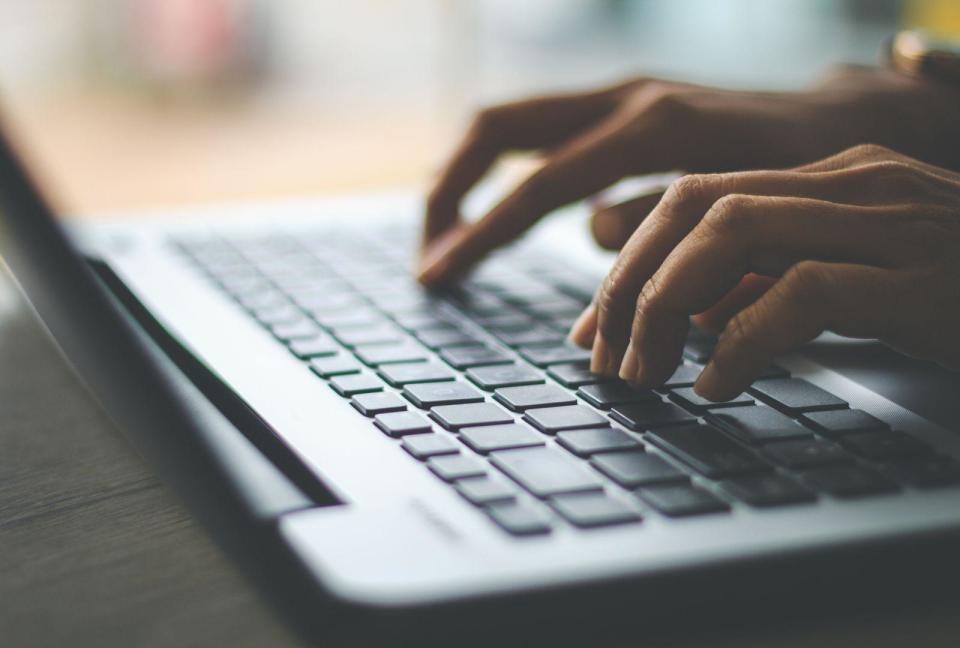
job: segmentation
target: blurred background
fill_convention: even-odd
[[[921,27],[945,35],[960,36],[960,2],[955,0],[0,0],[0,92],[4,115],[66,210],[88,213],[148,206],[363,190],[404,185],[426,186],[471,113],[482,105],[537,92],[582,88],[642,72],[726,86],[791,88],[810,83],[833,61],[875,63],[886,38],[901,27]]]

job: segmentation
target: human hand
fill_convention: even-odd
[[[938,165],[960,170],[960,147],[946,145],[960,140],[960,120],[956,119],[957,90],[881,69],[842,67],[813,90],[795,93],[736,92],[652,79],[638,79],[594,92],[535,99],[493,107],[480,113],[428,197],[419,279],[430,286],[455,280],[493,248],[514,239],[550,210],[593,194],[624,177],[662,171],[712,172],[760,168],[783,168],[814,160],[863,141],[877,142]],[[544,164],[478,222],[464,225],[459,216],[460,200],[504,152],[531,149],[542,153]],[[594,217],[594,229],[606,246],[618,249],[657,201],[643,198],[605,209]]]
[[[794,170],[688,175],[673,183],[657,206],[634,232],[590,305],[570,332],[575,343],[593,348],[591,371],[615,375],[640,386],[657,386],[667,379],[679,362],[691,315],[707,310],[730,295],[749,273],[775,279],[767,292],[728,319],[712,357],[694,388],[710,400],[726,400],[743,391],[774,358],[827,330],[851,337],[876,338],[907,354],[960,369],[960,199],[960,175],[874,145],[864,145]]]

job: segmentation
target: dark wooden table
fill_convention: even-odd
[[[70,370],[9,286],[5,277],[0,276],[0,647],[13,648],[28,646],[192,646],[281,647],[299,645],[235,568],[219,552],[169,492],[134,453]],[[893,614],[863,614],[839,624],[810,621],[782,632],[772,628],[670,645],[816,647],[839,646],[960,646],[960,617],[951,606]]]

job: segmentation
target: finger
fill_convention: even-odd
[[[730,194],[715,203],[697,226],[670,254],[638,296],[629,349],[636,357],[625,358],[621,370],[621,378],[647,386],[658,385],[671,374],[679,360],[690,316],[713,306],[738,284],[745,274],[753,272],[768,276],[778,276],[800,261],[812,259],[890,266],[900,263],[902,254],[891,240],[898,232],[896,219],[902,212],[901,208],[851,206],[804,198],[763,197]],[[887,222],[884,228],[871,226],[881,218]]]
[[[702,329],[712,333],[719,334],[732,317],[761,297],[776,282],[774,278],[751,273],[744,276],[735,288],[722,297],[718,302],[705,311],[691,317],[692,322]]]
[[[571,328],[569,339],[575,344],[583,348],[588,349],[593,345],[597,322],[597,310],[594,304],[591,303],[581,314]]]
[[[851,337],[886,337],[896,329],[896,301],[889,298],[903,287],[896,271],[860,265],[806,261],[796,265],[778,281],[766,295],[732,319],[724,331],[710,361],[695,385],[697,393],[711,400],[727,400],[742,392],[777,356],[810,340],[827,329]]]
[[[591,228],[594,238],[600,246],[610,250],[620,250],[642,221],[653,209],[664,195],[661,191],[639,197],[600,209],[593,213],[591,220]]]
[[[428,244],[457,221],[460,201],[469,189],[485,174],[500,155],[509,150],[524,150],[553,147],[607,114],[615,107],[614,101],[618,87],[595,92],[539,98],[512,103],[481,111],[474,120],[464,138],[443,170],[428,199],[423,243]]]
[[[419,280],[427,285],[434,285],[448,281],[461,275],[491,250],[517,237],[545,214],[559,207],[592,194],[620,179],[628,170],[626,143],[620,132],[620,123],[607,121],[566,146],[543,167],[519,186],[489,213],[477,222],[464,227],[460,235],[444,250],[428,251],[421,264]]]

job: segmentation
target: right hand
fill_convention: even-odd
[[[638,79],[589,93],[538,98],[482,110],[430,194],[418,276],[426,286],[454,281],[494,248],[513,240],[552,209],[591,196],[624,177],[666,171],[709,172],[788,167],[815,160],[861,142],[876,142],[939,166],[960,170],[960,149],[946,144],[960,140],[960,120],[955,118],[960,95],[955,89],[888,70],[843,67],[810,92],[770,93],[730,91],[651,79]],[[475,224],[462,223],[458,208],[463,197],[503,154],[515,150],[538,150],[543,154],[544,164]],[[594,218],[594,229],[607,247],[620,248],[657,200],[642,198],[601,210]]]

